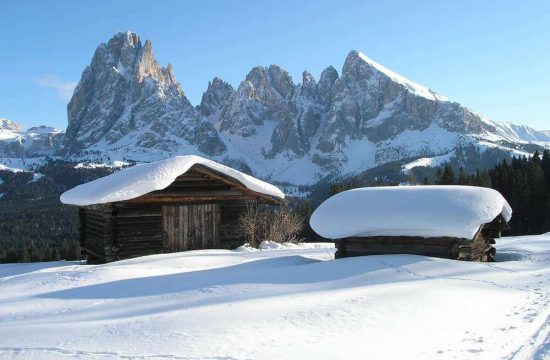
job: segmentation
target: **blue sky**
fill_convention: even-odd
[[[236,87],[253,66],[277,64],[289,71],[295,82],[301,82],[301,73],[305,68],[317,78],[324,67],[332,64],[339,72],[347,54],[352,49],[360,50],[376,61],[410,79],[424,85],[493,119],[529,125],[538,129],[550,129],[550,1],[450,1],[323,1],[258,1],[60,1],[2,1],[0,5],[0,117],[10,118],[26,127],[41,124],[50,124],[62,129],[66,127],[66,106],[72,90],[99,43],[107,41],[115,32],[129,30],[137,32],[143,40],[152,39],[154,55],[162,65],[172,64],[183,89],[193,104],[197,104],[210,79],[218,75]]]

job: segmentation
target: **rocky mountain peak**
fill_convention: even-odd
[[[0,130],[17,131],[21,131],[21,129],[19,125],[11,120],[4,118],[0,118]]]
[[[294,84],[288,72],[275,65],[270,65],[268,68],[259,66],[255,67],[250,71],[245,80],[251,82],[255,89],[257,90],[259,98],[266,102],[270,102],[283,99],[288,95],[293,88]]]
[[[100,67],[104,64],[108,64],[122,71],[125,69],[133,68],[137,58],[139,50],[142,48],[140,39],[137,34],[130,32],[119,32],[112,37],[106,44],[104,43],[100,44],[96,50],[92,62],[92,69],[98,66]]]
[[[124,144],[161,151],[175,151],[180,144],[191,147],[193,152],[202,151],[206,154],[213,154],[224,151],[225,147],[212,125],[207,122],[190,103],[179,86],[171,65],[165,68],[159,65],[152,52],[152,44],[148,39],[142,47],[138,34],[129,32],[117,34],[105,44],[98,46],[90,66],[85,69],[68,106],[68,126],[65,139],[65,150],[71,154],[86,148],[92,148],[100,142],[112,146],[125,138]]]
[[[337,70],[334,67],[330,66],[323,70],[320,76],[319,81],[317,84],[317,90],[322,103],[327,105],[330,101],[332,87],[334,83],[339,77]]]
[[[213,81],[209,81],[207,90],[203,94],[200,104],[198,108],[202,115],[209,117],[220,113],[228,104],[235,91],[231,85],[218,77],[214,77]]]
[[[414,96],[419,96],[432,101],[449,101],[446,97],[424,86],[414,82],[390,70],[358,51],[352,50],[348,55],[343,66],[342,75],[354,78],[357,81],[367,81],[372,80],[379,83],[386,83],[390,82],[405,89],[408,93]]]
[[[325,83],[329,86],[330,86],[337,80],[339,76],[337,70],[332,66],[328,67],[322,71],[320,78],[319,83]]]
[[[22,130],[18,124],[8,119],[0,118],[0,157],[12,157],[23,158],[37,156],[49,156],[59,149],[63,136],[63,132],[47,126],[40,126],[32,127],[25,131]]]
[[[41,126],[36,126],[28,128],[26,131],[29,134],[42,134],[61,133],[61,131],[53,127],[44,125],[39,125]]]
[[[316,86],[316,82],[315,79],[312,74],[307,71],[303,71],[302,76],[302,86],[305,87],[314,87]]]
[[[294,86],[294,84],[291,77],[286,70],[281,69],[278,65],[270,65],[268,69],[268,73],[270,78],[271,83],[280,95],[284,98],[288,95]]]
[[[260,101],[260,99],[257,92],[255,87],[254,86],[251,81],[246,80],[246,81],[241,82],[241,83],[237,89],[236,93],[235,100],[240,99],[242,99]]]

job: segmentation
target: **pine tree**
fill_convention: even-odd
[[[443,169],[444,170],[438,169],[436,176],[436,184],[441,185],[451,185],[455,184],[455,177],[451,166],[450,165],[446,165]]]
[[[49,261],[59,261],[61,258],[59,250],[60,249],[56,247],[56,248],[51,249],[49,257]]]
[[[458,185],[467,185],[471,184],[469,182],[468,176],[465,174],[464,169],[463,167],[460,167],[457,182]]]
[[[550,191],[550,150],[546,148],[543,152],[543,154],[541,162],[541,166],[545,177],[547,190]]]

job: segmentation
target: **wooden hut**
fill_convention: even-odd
[[[343,238],[335,240],[336,251],[335,256],[337,258],[368,255],[411,254],[470,261],[480,261],[484,262],[493,261],[497,250],[492,245],[500,235],[501,231],[508,227],[501,214],[490,223],[481,225],[473,238],[462,238],[446,236],[431,237],[411,236],[372,236]]]
[[[472,261],[493,261],[496,251],[492,245],[506,227],[511,215],[511,209],[506,201],[497,191],[484,188],[461,186],[416,186],[414,187],[386,187],[357,189],[338,194],[324,202],[313,214],[310,223],[313,229],[320,235],[334,240],[337,250],[335,258],[366,255],[411,254]]]
[[[196,156],[180,156],[162,161],[132,167],[79,186],[63,194],[61,198],[63,203],[80,206],[80,243],[82,251],[90,262],[107,262],[144,255],[210,248],[235,248],[244,242],[238,221],[240,214],[251,204],[281,205],[284,200],[284,194],[274,186],[225,166]]]

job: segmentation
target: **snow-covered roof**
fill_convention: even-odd
[[[317,208],[310,218],[310,225],[315,232],[326,238],[335,239],[351,237],[390,236],[453,237],[471,239],[482,224],[489,223],[501,214],[507,222],[512,216],[512,209],[500,193],[494,189],[468,186],[396,186],[387,187],[360,188],[343,192],[330,197]]]
[[[141,196],[153,191],[164,189],[174,182],[177,177],[184,174],[193,166],[199,164],[221,173],[236,180],[252,191],[278,198],[284,199],[285,195],[280,189],[275,186],[221,164],[198,156],[191,155],[187,156],[179,156],[159,161],[134,166],[78,186],[61,194],[60,201],[66,204],[82,206],[128,200]]]

